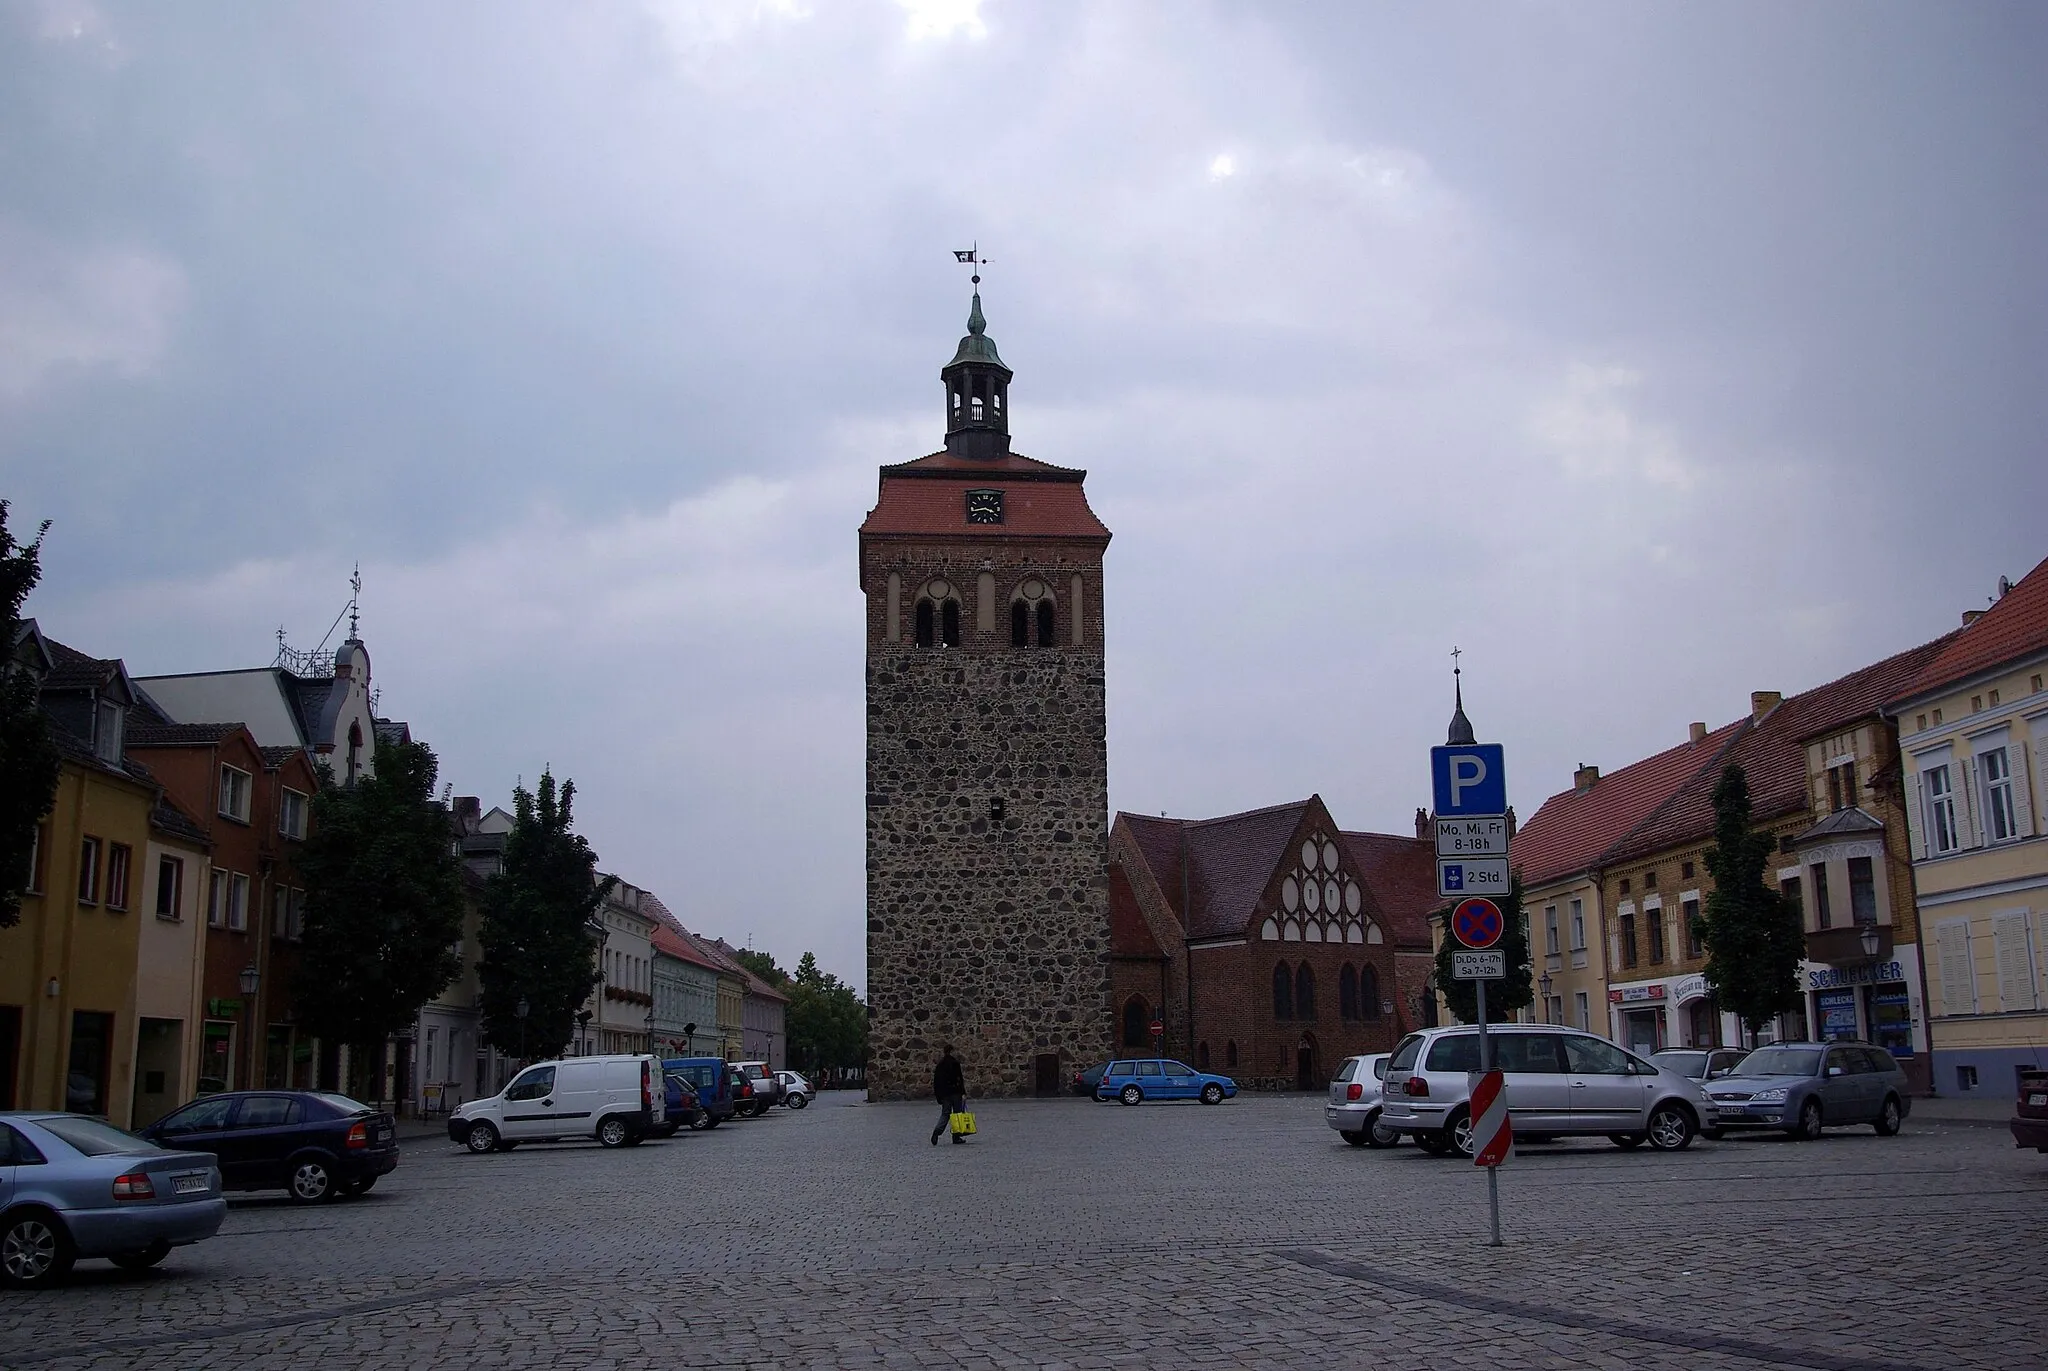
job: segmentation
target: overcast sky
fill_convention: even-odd
[[[0,0],[0,486],[19,528],[54,519],[34,613],[53,636],[146,673],[268,664],[279,624],[310,648],[342,608],[353,563],[383,708],[433,745],[454,788],[500,803],[547,765],[579,785],[578,819],[608,868],[655,891],[692,926],[864,980],[862,619],[854,541],[880,466],[941,445],[940,367],[963,329],[969,287],[950,250],[982,244],[989,329],[1013,368],[1017,449],[1089,473],[1090,500],[1106,523],[1112,807],[1208,816],[1320,793],[1346,827],[1407,831],[1448,713],[1454,643],[1478,733],[1507,745],[1512,797],[1525,817],[1584,760],[1610,769],[1744,712],[1750,689],[1800,690],[1940,633],[2046,554],[2048,11],[2028,5],[1096,5],[950,0],[601,4],[179,5]]]

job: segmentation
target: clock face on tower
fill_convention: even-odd
[[[1001,524],[1003,520],[1003,491],[992,489],[976,489],[965,492],[965,507],[967,521],[971,524]]]

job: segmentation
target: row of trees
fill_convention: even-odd
[[[1714,844],[1703,856],[1713,886],[1696,930],[1708,953],[1703,975],[1719,1007],[1735,1014],[1753,1034],[1778,1016],[1801,1007],[1797,965],[1804,954],[1803,916],[1797,904],[1766,883],[1765,876],[1775,844],[1770,835],[1752,828],[1752,804],[1744,771],[1732,765],[1723,772],[1711,796],[1716,818]],[[1498,1022],[1533,1004],[1532,962],[1519,875],[1501,904],[1505,926],[1500,944],[1511,972],[1504,981],[1488,983],[1488,1017]],[[1452,977],[1452,955],[1458,946],[1450,928],[1451,908],[1438,914],[1444,928],[1433,975],[1453,1014],[1463,1023],[1476,1021],[1476,984]]]
[[[327,785],[314,800],[312,828],[298,865],[307,889],[306,927],[296,994],[300,1017],[310,1032],[373,1054],[386,1039],[408,1032],[420,1009],[462,973],[459,952],[468,901],[446,809],[434,800],[438,761],[425,743],[379,743],[372,775],[349,788]],[[534,792],[518,787],[501,869],[485,881],[480,897],[480,1015],[484,1040],[502,1052],[527,1057],[559,1054],[573,1038],[577,1016],[600,978],[594,919],[617,878],[597,875],[598,856],[573,825],[574,784],[544,771]],[[854,1067],[866,1061],[866,1012],[858,997],[805,953],[793,981],[764,953],[741,953],[751,968],[791,997],[788,1023],[793,1064]]]

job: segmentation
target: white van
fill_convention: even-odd
[[[577,1057],[533,1064],[520,1071],[498,1095],[465,1103],[449,1115],[449,1137],[476,1153],[510,1149],[521,1142],[593,1137],[606,1148],[637,1144],[653,1132],[665,1116],[666,1100],[660,1061],[649,1054]]]

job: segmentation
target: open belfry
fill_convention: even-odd
[[[860,529],[860,582],[866,598],[868,967],[871,1099],[927,1097],[934,1058],[953,1043],[973,1095],[1050,1094],[1109,1047],[1106,745],[1102,558],[1111,536],[1086,502],[1083,471],[1057,467],[1010,451],[1010,372],[987,333],[976,277],[967,333],[942,371],[946,424],[943,450],[880,470],[879,499]]]

